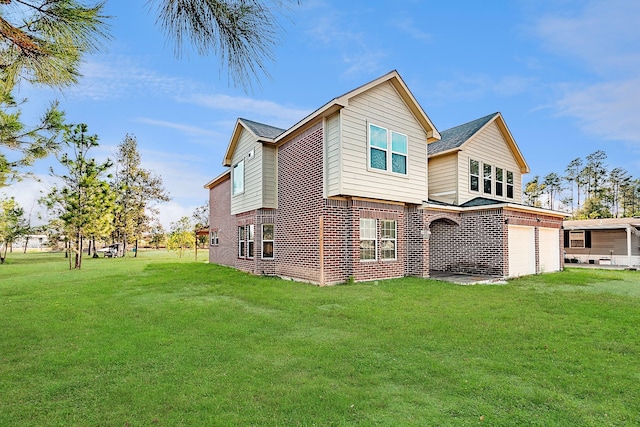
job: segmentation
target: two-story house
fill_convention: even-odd
[[[323,284],[408,276],[428,277],[430,272],[438,270],[489,274],[504,277],[558,270],[562,267],[560,229],[564,214],[522,205],[521,178],[529,169],[501,115],[496,113],[440,133],[414,97],[398,73],[394,71],[330,101],[289,129],[282,129],[238,118],[223,161],[228,170],[205,185],[210,196],[210,262],[232,266],[252,273],[274,275]]]

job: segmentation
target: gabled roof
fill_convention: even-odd
[[[385,75],[333,99],[303,119],[290,128],[286,130],[255,122],[245,119],[238,119],[225,155],[223,164],[230,167],[232,156],[243,128],[253,133],[260,142],[277,143],[284,142],[287,138],[300,132],[319,119],[328,116],[349,105],[351,99],[383,83],[390,82],[399,95],[424,129],[427,135],[427,142],[432,142],[440,139],[440,135],[436,128],[408,88],[397,71],[393,70]]]
[[[444,151],[448,151],[462,146],[466,142],[492,119],[500,113],[494,113],[472,121],[452,128],[441,132],[441,139],[428,145],[428,154],[430,155],[439,153]]]
[[[248,119],[240,118],[239,121],[244,124],[245,124],[248,129],[259,138],[275,139],[286,130],[265,124],[259,123]]]
[[[223,162],[223,166],[231,166],[232,157],[243,129],[249,131],[259,142],[272,142],[286,130],[283,129],[242,118],[238,118],[231,137]]]
[[[286,138],[286,137],[295,133],[320,117],[325,117],[344,107],[348,106],[349,100],[383,83],[387,82],[391,83],[399,95],[421,125],[427,134],[427,142],[432,142],[440,139],[440,135],[435,126],[415,98],[397,71],[393,70],[387,74],[333,99],[315,111],[278,137],[278,142]]]
[[[530,170],[521,152],[509,130],[501,114],[497,112],[480,118],[441,132],[441,140],[428,144],[428,157],[434,157],[461,150],[464,144],[470,141],[491,123],[495,122],[502,134],[514,156],[514,157],[520,168],[520,173],[528,173]]]

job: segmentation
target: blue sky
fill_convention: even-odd
[[[523,181],[554,171],[561,173],[572,159],[585,156],[599,149],[606,151],[610,167],[624,167],[637,178],[640,172],[640,2],[625,0],[570,1],[506,0],[477,1],[361,0],[304,0],[281,17],[281,40],[274,52],[275,62],[267,64],[271,78],[262,78],[250,93],[232,86],[217,57],[200,57],[194,53],[176,59],[172,44],[166,40],[145,0],[126,2],[107,0],[106,12],[111,18],[111,39],[100,53],[85,58],[80,84],[63,92],[23,86],[19,95],[30,99],[24,117],[38,115],[51,100],[58,98],[71,123],[88,123],[90,133],[98,134],[101,146],[96,156],[111,156],[127,132],[137,138],[144,166],[161,175],[174,200],[160,206],[162,223],[166,226],[206,202],[208,195],[203,185],[223,171],[221,161],[238,116],[280,127],[287,128],[329,100],[393,70],[398,70],[418,101],[440,131],[500,110],[532,170]],[[4,190],[28,210],[53,181],[46,175],[50,162],[41,162],[35,169],[42,182],[24,181]]]

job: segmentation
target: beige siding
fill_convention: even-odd
[[[446,155],[430,159],[428,165],[429,189],[429,199],[445,203],[457,204],[458,185],[457,178],[457,153]]]
[[[608,257],[612,255],[628,255],[627,250],[627,234],[626,230],[591,230],[591,247],[582,249],[574,248],[565,248],[566,254],[577,255],[581,255],[604,256]],[[639,255],[640,238],[632,233],[632,255]]]
[[[522,176],[518,165],[501,132],[495,122],[491,124],[463,146],[463,150],[458,155],[458,186],[460,194],[458,203],[461,204],[476,197],[484,197],[516,203],[522,203]],[[469,159],[481,161],[480,170],[480,192],[470,191],[469,165]],[[482,172],[482,164],[488,164],[493,166],[492,194],[483,193]],[[503,168],[504,172],[504,189],[503,196],[499,197],[495,195],[495,167]],[[506,199],[506,170],[514,173],[514,199]]]
[[[277,149],[271,146],[261,145],[262,153],[263,183],[262,181],[263,191],[263,202],[261,207],[266,208],[277,208],[277,159]]]
[[[232,158],[232,169],[240,161],[244,159],[245,178],[244,179],[244,192],[237,195],[231,195],[231,214],[236,214],[260,208],[262,203],[262,145],[258,143],[250,132],[243,130]],[[249,159],[249,154],[253,150],[253,157]],[[232,183],[233,181],[233,171],[232,173]]]
[[[326,128],[325,137],[325,169],[325,195],[334,195],[341,194],[340,182],[341,174],[340,143],[340,114],[336,113],[328,118],[325,123]]]
[[[427,199],[427,160],[426,133],[402,100],[391,84],[387,82],[373,88],[351,99],[348,106],[341,110],[342,166],[341,194],[346,195],[378,199],[414,203],[420,203]],[[369,122],[408,136],[408,156],[407,175],[403,176],[387,172],[368,169],[368,151],[367,130]],[[337,195],[335,185],[329,195]]]

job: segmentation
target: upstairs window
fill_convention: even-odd
[[[487,164],[483,164],[483,192],[486,194],[491,194],[492,192],[492,166]]]
[[[509,171],[507,171],[507,198],[509,198],[513,199],[514,197],[514,177],[513,172]]]
[[[240,194],[244,192],[244,159],[236,164],[233,168],[232,173],[232,194],[235,195]]]
[[[407,175],[408,138],[406,135],[385,129],[370,123],[369,128],[369,168]]]
[[[479,172],[480,168],[479,161],[471,159],[470,160],[470,190],[473,191],[479,191]]]
[[[501,197],[503,196],[504,180],[504,176],[503,169],[501,168],[496,167],[495,188],[495,195]]]

